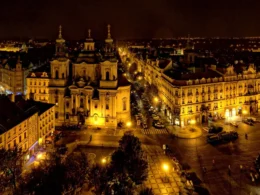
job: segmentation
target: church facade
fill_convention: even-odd
[[[48,79],[45,94],[45,96],[47,91],[47,97],[43,100],[46,102],[55,104],[55,120],[57,126],[72,124],[88,125],[98,127],[106,126],[107,127],[117,127],[118,123],[126,123],[131,120],[130,103],[130,84],[124,76],[124,75],[118,72],[118,61],[116,57],[115,50],[110,31],[110,25],[108,25],[108,34],[106,39],[103,53],[97,52],[95,48],[95,43],[91,36],[91,30],[88,31],[88,38],[85,40],[83,49],[73,60],[68,58],[66,54],[66,48],[65,41],[62,37],[62,30],[60,26],[59,36],[56,42],[56,50],[55,57],[50,64],[50,71],[45,78],[41,77],[44,72],[40,74],[31,73],[28,77],[29,83],[39,83],[41,79]],[[28,94],[27,97],[34,97],[39,96],[40,91],[34,90],[32,86],[28,86],[28,91],[33,92],[33,96]]]

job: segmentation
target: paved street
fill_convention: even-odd
[[[259,152],[260,126],[260,124],[256,124],[255,126],[249,126],[243,123],[239,123],[239,128],[236,129],[240,136],[238,140],[229,143],[216,146],[209,145],[206,141],[207,132],[204,132],[202,137],[195,139],[171,139],[167,136],[163,135],[148,135],[153,139],[157,140],[160,145],[164,144],[168,144],[175,154],[178,159],[183,163],[187,163],[208,186],[211,193],[214,194],[248,194],[256,191],[255,184],[250,180],[249,173],[250,167],[253,167],[253,162]],[[247,172],[240,172],[240,165],[247,169]],[[202,167],[205,167],[208,171],[204,176],[202,173]],[[231,165],[231,178],[228,174],[228,165]],[[246,132],[248,135],[248,140],[244,138]],[[213,167],[212,160],[215,159],[215,167]]]
[[[158,146],[143,146],[143,148],[147,156],[148,163],[149,167],[148,172],[148,178],[146,182],[144,183],[146,187],[152,188],[155,195],[156,194],[166,195],[173,194],[171,195],[179,194],[179,192],[182,192],[182,194],[187,194],[187,191],[184,184],[181,180],[181,177],[173,170],[171,162],[170,163],[169,158],[164,155],[161,148]],[[162,168],[163,163],[165,163],[169,164],[169,171],[165,172]]]

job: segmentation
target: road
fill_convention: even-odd
[[[158,145],[168,144],[182,164],[187,164],[186,166],[191,168],[191,170],[195,171],[200,178],[208,185],[209,189],[212,194],[248,194],[251,190],[253,193],[256,189],[255,184],[250,181],[249,173],[241,173],[240,166],[241,165],[248,170],[253,166],[253,161],[259,153],[260,128],[260,124],[256,124],[255,126],[249,126],[241,122],[237,131],[239,134],[239,139],[233,142],[215,146],[210,145],[206,141],[206,133],[205,131],[202,137],[195,139],[172,139],[166,135],[151,134],[147,136],[158,141]],[[231,178],[228,174],[228,164],[231,168]],[[203,174],[202,167],[204,167],[208,170],[206,174]],[[245,139],[245,133],[248,133],[248,139]],[[215,162],[215,166],[213,166],[213,158]]]

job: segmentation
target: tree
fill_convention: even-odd
[[[97,194],[101,194],[106,191],[109,185],[108,182],[109,182],[109,178],[108,169],[106,166],[102,166],[97,164],[98,165],[93,166],[90,170],[88,174],[88,183],[90,190],[93,186],[94,190],[94,193]]]
[[[21,151],[16,148],[14,150],[10,150],[0,149],[0,176],[0,192],[2,192],[6,190],[4,189],[11,187],[15,190],[17,186],[17,182],[20,177],[22,170],[22,155]]]
[[[141,148],[141,144],[140,140],[136,137],[132,135],[124,135],[119,142],[119,146],[118,151],[122,151],[123,154],[124,152],[124,158],[122,154],[117,159],[115,155],[114,160],[112,156],[112,163],[117,164],[118,164],[122,163],[127,171],[128,175],[132,180],[135,184],[140,184],[147,179],[148,173],[148,164],[146,160],[144,160],[143,156],[143,152]],[[116,166],[119,167],[120,165]],[[124,160],[121,159],[123,158]]]
[[[86,175],[88,171],[88,165],[86,157],[83,153],[78,154],[76,153],[71,153],[63,162],[55,161],[51,164],[42,163],[36,168],[24,176],[24,178],[21,182],[19,188],[16,192],[16,194],[24,194],[24,193],[41,195],[48,194],[53,194],[58,195],[70,193],[70,194],[74,192],[78,189],[81,188],[85,181]]]
[[[152,188],[145,188],[140,191],[139,195],[154,195],[153,190],[152,192]]]

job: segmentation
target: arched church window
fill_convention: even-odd
[[[80,107],[83,107],[83,99],[81,97],[80,102]]]
[[[109,71],[106,71],[106,80],[109,80],[110,75]]]
[[[59,73],[57,69],[55,72],[55,78],[58,79],[59,77]]]

